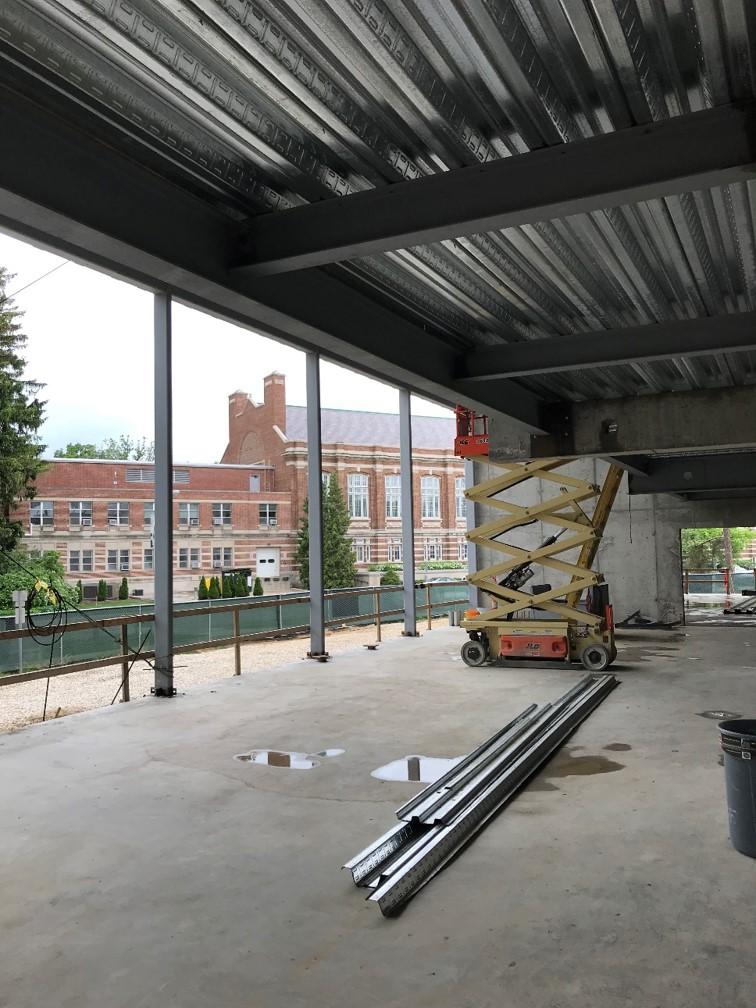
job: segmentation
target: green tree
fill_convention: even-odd
[[[35,551],[27,552],[23,547],[4,554],[0,554],[0,610],[13,607],[12,595],[14,591],[21,590],[31,592],[40,581],[57,591],[66,604],[75,604],[77,595],[76,588],[65,583],[65,572],[58,553],[54,551],[39,552]],[[33,600],[33,608],[40,609],[48,607],[52,601],[42,588]]]
[[[129,596],[128,582],[126,577],[123,577],[119,588],[118,595],[119,600],[127,600]]]
[[[256,576],[254,581],[254,585],[252,593],[255,597],[264,595],[264,591],[262,581],[260,577]]]
[[[356,582],[356,570],[355,559],[348,531],[351,519],[337,479],[330,479],[324,489],[322,503],[323,525],[323,584],[326,589],[352,587]],[[299,574],[300,581],[304,587],[309,587],[309,504],[306,499],[297,541],[294,562]]]
[[[80,605],[83,601],[83,588],[82,581],[79,579],[76,584],[76,603]]]
[[[222,579],[222,598],[230,598],[234,596],[234,593],[232,585],[233,583],[231,576],[224,576]]]
[[[106,438],[99,447],[93,444],[76,442],[70,443],[63,449],[59,449],[54,452],[54,457],[61,458],[106,459],[115,460],[154,461],[154,442],[144,437],[136,438],[123,434],[116,438]]]
[[[198,589],[198,600],[208,600],[208,589],[205,578],[204,576],[200,578]]]
[[[97,601],[102,602],[107,601],[107,584],[104,579],[100,579],[98,583],[97,596]]]
[[[208,591],[208,598],[212,600],[217,599],[221,597],[217,577],[212,577],[210,587]]]
[[[28,339],[22,334],[19,320],[21,316],[6,294],[6,286],[12,276],[0,266],[0,548],[13,551],[24,533],[21,522],[12,520],[11,516],[21,500],[34,498],[35,492],[35,480],[44,467],[41,456],[45,446],[39,443],[37,432],[44,419],[44,403],[36,397],[43,385],[23,378],[25,363],[21,353]]]
[[[712,569],[724,566],[725,558],[723,528],[695,528],[693,529],[683,529],[681,533],[681,543],[683,564],[686,569]],[[733,560],[737,561],[747,546],[756,536],[752,528],[730,528],[730,536],[732,544]]]

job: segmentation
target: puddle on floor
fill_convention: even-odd
[[[698,714],[698,716],[705,718],[719,721],[735,719],[742,716],[740,713],[723,710],[707,710]]]
[[[344,749],[333,748],[320,751],[314,754],[310,754],[302,752],[282,751],[266,749],[255,749],[248,752],[235,755],[234,760],[288,769],[303,770],[314,768],[320,765],[322,760],[317,757],[328,758],[338,756],[344,753]]]
[[[615,743],[611,743],[603,747],[604,750],[611,751],[629,751],[633,748],[630,744],[616,742]]]
[[[653,659],[674,660],[679,648],[662,646],[651,647],[628,647],[623,645],[619,645],[618,650],[618,657],[621,662],[623,660],[645,662]]]
[[[372,771],[371,776],[381,780],[416,782],[428,784],[433,783],[464,758],[462,756],[454,758],[441,758],[416,755],[410,755],[401,759],[395,760]]]
[[[563,747],[555,758],[549,762],[540,775],[543,781],[547,781],[557,778],[563,778],[574,775],[587,776],[615,772],[622,769],[626,766],[601,755],[573,755],[574,747]]]

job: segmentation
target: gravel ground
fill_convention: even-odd
[[[118,665],[55,677],[50,680],[46,717],[59,717],[109,705],[120,685],[121,667]],[[47,680],[39,680],[11,685],[0,689],[0,732],[14,731],[41,720]],[[213,682],[234,674],[234,651],[232,647],[176,655],[175,684],[179,691],[192,686]],[[302,637],[293,639],[255,642],[241,645],[242,674],[271,669],[300,659],[306,661],[307,638]],[[336,629],[326,633],[326,648],[332,655],[375,642],[375,626]],[[143,662],[137,662],[130,672],[131,696],[135,698],[148,695],[153,681],[153,671]],[[402,623],[393,623],[382,626],[383,640],[401,636]],[[436,625],[447,625],[448,619],[435,619]],[[421,631],[425,625],[424,621],[419,624]]]

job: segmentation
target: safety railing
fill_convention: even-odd
[[[57,654],[52,655],[44,640],[45,630],[35,630],[36,642],[26,628],[0,631],[0,686],[8,685],[117,665],[121,666],[123,700],[129,700],[129,672],[138,651],[138,660],[154,658],[154,651],[146,648],[154,617],[151,606],[141,605],[137,613],[95,618],[91,613],[113,611],[105,609],[87,611],[90,619],[82,619],[79,613],[69,610],[69,617],[77,617],[58,629],[61,638],[54,645]],[[216,600],[205,602],[174,605],[174,653],[187,653],[212,648],[234,647],[234,675],[241,675],[241,645],[249,642],[305,635],[309,630],[309,594],[299,594],[238,600]],[[354,625],[376,625],[376,639],[380,642],[382,625],[404,619],[403,588],[398,586],[338,590],[325,593],[325,626],[329,628]],[[432,626],[432,619],[467,605],[466,584],[460,581],[434,582],[416,586],[416,609],[425,614],[428,628]]]

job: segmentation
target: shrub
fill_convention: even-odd
[[[212,600],[220,598],[221,596],[217,577],[212,577],[210,587],[208,591],[208,598]]]
[[[206,580],[204,576],[200,578],[198,590],[198,600],[208,600],[208,589]]]
[[[119,600],[127,600],[129,596],[128,582],[126,577],[123,577],[119,588],[118,595]]]
[[[79,579],[76,584],[76,603],[81,604],[83,600],[83,588],[82,581]]]
[[[380,584],[384,586],[397,586],[402,584],[402,581],[396,569],[392,567],[387,567],[383,573],[380,580]]]
[[[102,602],[107,601],[107,584],[104,579],[100,579],[98,583],[97,596],[97,601]]]
[[[256,576],[254,582],[253,590],[252,592],[253,596],[262,596],[264,593],[263,585],[260,577]]]

